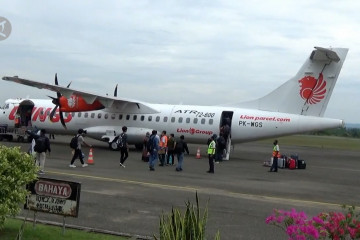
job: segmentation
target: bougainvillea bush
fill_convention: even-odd
[[[273,214],[266,219],[266,223],[274,225],[284,230],[291,240],[297,240],[330,239],[337,240],[360,239],[360,215],[355,213],[355,207],[349,207],[343,206],[344,212],[337,212],[321,213],[316,216],[310,218],[303,212],[298,212],[294,209],[287,211],[274,209]]]

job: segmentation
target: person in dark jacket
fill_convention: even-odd
[[[36,163],[35,161],[36,166],[40,166],[39,174],[45,174],[44,169],[46,157],[46,152],[48,151],[50,155],[51,150],[50,147],[50,143],[49,138],[45,136],[46,131],[44,130],[46,129],[41,129],[40,131],[40,135],[36,137],[35,142],[34,150],[36,153]]]
[[[179,141],[176,141],[175,148],[175,152],[177,156],[178,162],[176,169],[176,171],[180,171],[184,170],[182,168],[184,156],[184,152],[186,151],[188,155],[189,153],[189,152],[187,144],[184,140],[184,135],[181,135]]]

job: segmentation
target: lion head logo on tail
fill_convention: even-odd
[[[323,99],[324,99],[326,91],[326,82],[323,78],[323,74],[321,72],[318,80],[315,78],[311,76],[306,76],[300,80],[299,79],[300,87],[300,96],[310,104],[314,104],[318,103]]]

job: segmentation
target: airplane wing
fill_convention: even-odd
[[[5,76],[1,79],[3,80],[13,82],[34,87],[41,89],[46,89],[54,92],[58,92],[65,97],[69,98],[73,95],[80,96],[85,100],[87,104],[91,104],[98,100],[106,109],[112,112],[124,112],[132,114],[151,114],[160,112],[149,105],[150,104],[130,99],[105,96],[100,95],[78,90],[57,85],[44,83],[36,81],[25,79],[20,78],[16,76],[13,77]]]

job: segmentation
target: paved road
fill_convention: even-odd
[[[271,214],[273,208],[302,210],[312,216],[322,211],[340,210],[339,205],[344,204],[360,206],[359,176],[360,172],[359,152],[343,151],[316,148],[294,147],[280,142],[281,152],[287,154],[296,153],[307,162],[307,170],[292,170],[282,169],[277,173],[269,173],[267,168],[262,166],[263,161],[268,160],[272,147],[272,140],[268,144],[260,143],[249,143],[236,146],[229,161],[215,165],[215,174],[211,175],[207,173],[208,167],[207,159],[204,154],[206,146],[201,146],[202,159],[195,159],[197,146],[190,145],[190,155],[185,157],[184,172],[176,172],[174,166],[159,167],[153,172],[149,171],[146,163],[142,162],[140,153],[132,150],[124,168],[119,166],[119,152],[108,151],[107,144],[89,140],[94,146],[94,165],[84,168],[79,167],[72,169],[68,167],[71,155],[68,143],[71,137],[59,136],[51,142],[53,151],[46,163],[46,177],[82,182],[79,218],[66,218],[66,223],[70,224],[145,236],[151,236],[158,233],[159,217],[162,213],[170,213],[172,206],[183,209],[187,200],[195,203],[195,193],[198,192],[202,208],[208,203],[209,212],[207,228],[208,239],[212,239],[218,229],[222,239],[286,239],[285,235],[276,227],[265,225],[265,218]],[[44,214],[39,214],[39,219],[62,222],[62,216]],[[28,147],[27,143],[17,143],[1,142],[9,146],[20,145],[24,150]]]

